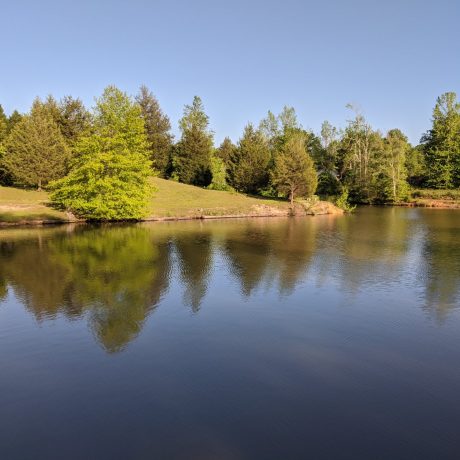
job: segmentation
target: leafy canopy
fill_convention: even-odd
[[[92,134],[82,136],[76,147],[77,155],[68,176],[52,184],[53,191],[52,199],[55,204],[71,211],[79,217],[98,220],[117,220],[140,219],[145,216],[151,190],[148,180],[151,170],[151,164],[148,158],[147,142],[144,131],[144,124],[140,114],[140,108],[124,93],[113,86],[108,86],[97,103],[93,115],[94,124]]]

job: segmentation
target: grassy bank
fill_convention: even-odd
[[[408,204],[413,206],[445,208],[460,208],[460,190],[449,190],[427,189],[415,189],[411,191],[411,195]]]
[[[252,197],[237,193],[209,190],[162,179],[154,178],[152,181],[157,190],[152,198],[147,220],[206,218],[256,216],[287,216],[290,212],[290,207],[288,201]],[[8,224],[17,223],[64,222],[71,221],[73,217],[66,213],[55,210],[49,206],[49,198],[46,192],[29,191],[10,187],[0,187],[0,223]],[[324,214],[341,212],[330,203],[320,201],[315,203],[305,202],[296,203],[296,214]]]

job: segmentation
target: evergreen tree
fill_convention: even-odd
[[[201,99],[195,95],[192,105],[185,105],[184,114],[179,124],[182,134],[181,138],[176,147],[173,161],[174,173],[180,181],[188,184],[199,185],[209,185],[211,177],[210,168],[211,155],[213,140],[213,136],[208,127],[209,123],[208,117],[205,113]]]
[[[71,96],[65,96],[60,101],[58,105],[59,113],[58,124],[64,137],[72,149],[73,149],[82,135],[90,128],[91,122],[91,118],[89,113],[80,99],[76,99]]]
[[[92,133],[82,136],[76,147],[77,155],[68,176],[52,184],[53,191],[52,198],[53,202],[83,218],[101,220],[114,220],[139,219],[145,216],[151,189],[148,180],[151,170],[151,164],[148,158],[147,140],[139,106],[124,93],[113,86],[108,86],[97,102],[93,116],[94,124]]]
[[[0,146],[5,141],[8,131],[8,119],[4,111],[2,106],[0,104]]]
[[[232,142],[229,137],[226,137],[218,148],[216,149],[215,156],[221,159],[228,168],[229,165],[232,157],[233,157],[236,147]]]
[[[292,208],[294,204],[294,199],[298,196],[302,196],[309,197],[314,194],[317,186],[317,177],[313,161],[305,149],[305,138],[301,133],[290,137],[284,145],[280,153],[276,156],[273,169],[271,175],[271,180],[277,191],[281,194],[288,197],[291,203]]]
[[[144,122],[150,156],[153,166],[159,173],[161,177],[166,177],[169,171],[172,148],[172,141],[173,137],[170,132],[171,126],[169,118],[163,113],[157,100],[153,94],[144,84],[140,89],[139,93],[136,98],[137,103],[139,104]]]
[[[10,133],[16,124],[20,122],[22,120],[23,116],[16,110],[15,109],[8,119],[7,128],[7,132]]]
[[[245,128],[242,138],[239,140],[237,149],[235,150],[231,159],[230,167],[229,182],[236,190],[248,193],[256,193],[268,184],[268,168],[271,156],[268,144],[261,131],[256,129],[249,123]]]
[[[460,104],[457,100],[456,92],[448,92],[438,97],[433,113],[432,120],[432,128],[422,138],[422,142],[425,146],[424,151],[428,174],[428,185],[434,188],[450,188],[460,186]]]
[[[8,132],[8,119],[5,114],[1,105],[0,106],[0,185],[5,185],[9,183],[10,177],[7,171],[3,165],[3,156],[5,152],[5,143]]]
[[[33,108],[30,115],[26,116],[16,125],[8,136],[2,161],[3,165],[13,178],[16,183],[29,186],[37,186],[39,190],[50,181],[62,177],[65,173],[70,153],[65,141],[57,125],[48,112],[39,108]]]

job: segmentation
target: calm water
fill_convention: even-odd
[[[8,459],[349,459],[460,459],[460,212],[444,210],[365,208],[350,216],[167,223],[114,226],[0,230],[0,459]]]

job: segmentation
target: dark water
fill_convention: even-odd
[[[6,459],[412,459],[460,459],[460,211],[365,208],[351,216],[146,224],[142,225],[0,230],[0,459]]]

